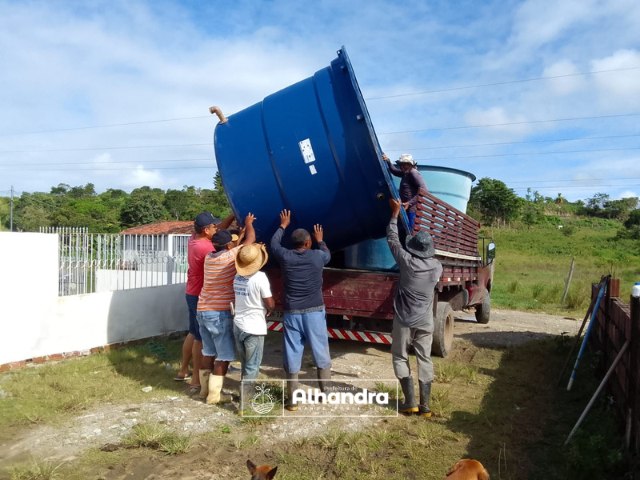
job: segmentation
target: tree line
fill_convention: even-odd
[[[528,189],[527,193],[524,198],[519,196],[502,181],[489,178],[482,178],[472,187],[468,209],[469,214],[486,225],[499,226],[518,222],[528,227],[550,221],[558,221],[558,218],[573,216],[595,217],[616,220],[622,223],[623,227],[617,235],[622,238],[629,238],[640,239],[640,214],[638,197],[630,197],[617,200],[612,200],[606,193],[597,193],[588,199],[569,202],[559,193],[554,197],[543,196],[539,192]]]
[[[202,189],[186,185],[180,190],[164,190],[146,186],[135,189],[130,193],[117,189],[110,189],[97,195],[93,184],[72,187],[63,183],[51,188],[49,193],[25,193],[15,199],[13,219],[14,231],[37,231],[41,227],[54,226],[87,227],[91,232],[114,233],[129,227],[166,220],[192,220],[200,211],[207,210],[221,218],[229,214],[230,207],[218,172],[213,180],[213,189]],[[468,214],[489,226],[511,225],[517,223],[528,227],[571,215],[612,219],[622,222],[624,228],[619,232],[619,237],[640,239],[640,213],[637,196],[613,201],[607,194],[598,193],[583,201],[569,202],[559,193],[554,197],[543,196],[539,192],[529,190],[524,197],[520,197],[502,181],[486,177],[481,179],[472,187],[468,208]],[[3,196],[0,200],[0,223],[5,229],[9,229],[9,199]]]
[[[130,227],[166,220],[192,220],[200,212],[206,210],[221,218],[230,213],[230,206],[226,197],[219,174],[215,174],[213,189],[202,189],[191,186],[185,186],[180,190],[152,188],[147,186],[137,188],[129,193],[119,189],[109,189],[97,195],[93,183],[72,187],[66,184],[59,184],[47,193],[25,193],[14,199],[13,220],[13,231],[38,231],[40,227],[58,226],[71,227],[87,227],[90,232],[103,233],[116,233]],[[3,197],[0,202],[0,220],[5,229],[9,229],[9,199]]]

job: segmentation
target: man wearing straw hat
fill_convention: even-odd
[[[434,257],[435,251],[432,236],[427,232],[422,230],[406,237],[406,249],[402,246],[398,234],[397,220],[401,206],[400,200],[390,199],[392,214],[387,230],[387,241],[399,268],[399,278],[393,305],[394,313],[392,332],[392,345],[391,349],[394,372],[400,382],[405,401],[399,407],[399,412],[405,414],[418,414],[426,419],[432,416],[429,404],[434,371],[431,356],[432,336],[434,328],[433,311],[434,290],[442,273],[442,264]],[[416,404],[413,379],[411,373],[408,351],[410,344],[414,349],[417,361],[420,401],[419,405]]]
[[[266,315],[276,306],[272,295],[269,281],[266,274],[260,270],[266,263],[269,258],[264,244],[250,244],[241,246],[235,260],[236,269],[237,273],[234,280],[235,305],[234,328],[235,347],[241,363],[243,381],[251,381],[257,378],[263,354],[264,342],[267,332]]]

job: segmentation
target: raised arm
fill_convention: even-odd
[[[236,216],[232,213],[224,219],[217,225],[216,226],[218,231],[228,229],[231,224],[234,220]]]
[[[256,239],[255,228],[254,230],[253,223],[256,217],[252,213],[248,213],[246,217],[245,217],[244,238],[241,243],[244,245],[254,243]]]
[[[291,212],[285,209],[280,212],[280,225],[272,237],[270,243],[270,248],[272,253],[278,258],[282,258],[284,253],[286,249],[281,245],[283,235],[286,229],[290,223],[291,216]]]
[[[389,158],[386,154],[383,153],[382,158],[386,163],[389,169],[390,173],[394,175],[395,176],[400,177],[404,176],[402,170],[398,167],[392,164]]]
[[[316,242],[317,242],[318,248],[322,255],[323,260],[325,266],[331,259],[331,255],[329,250],[326,244],[323,239],[324,234],[322,225],[316,224],[314,227],[314,231],[313,235]]]
[[[399,200],[391,198],[389,202],[392,211],[389,224],[387,228],[387,241],[394,258],[398,262],[403,258],[410,256],[404,249],[400,241],[398,232],[397,221],[401,207],[401,203]]]

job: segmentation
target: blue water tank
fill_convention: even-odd
[[[418,170],[421,174],[430,193],[451,205],[458,210],[465,212],[470,195],[472,183],[476,180],[475,175],[465,171],[447,167],[418,165]],[[345,249],[345,266],[349,268],[369,270],[396,270],[397,266],[388,246],[386,238],[370,240],[364,241]],[[394,183],[397,188],[401,179],[394,176]]]
[[[234,213],[240,219],[250,211],[256,216],[255,225],[258,241],[268,242],[279,225],[279,212],[284,208],[292,210],[292,223],[289,232],[299,227],[312,231],[314,224],[323,224],[326,244],[335,251],[370,238],[383,237],[390,214],[389,197],[398,198],[397,190],[381,157],[381,150],[351,64],[343,46],[329,66],[316,72],[313,76],[268,96],[262,101],[228,117],[228,122],[216,125],[214,136],[216,158],[223,185]]]

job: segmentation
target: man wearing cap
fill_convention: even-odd
[[[391,349],[394,372],[400,382],[405,400],[399,407],[400,413],[408,414],[417,413],[426,418],[431,416],[429,402],[434,372],[431,357],[432,334],[434,329],[433,308],[434,290],[442,273],[442,264],[434,258],[435,250],[432,238],[427,232],[421,230],[414,235],[406,238],[406,251],[402,246],[398,235],[397,220],[401,206],[400,200],[390,199],[392,214],[387,230],[387,241],[399,268],[399,276],[394,302],[394,315],[392,333],[392,345]],[[416,354],[419,385],[420,403],[416,405],[413,380],[409,363],[408,350],[410,344],[413,348]]]
[[[206,398],[206,404],[213,404],[228,400],[222,393],[223,382],[230,362],[235,360],[235,349],[233,333],[233,321],[231,313],[231,305],[234,300],[233,280],[236,274],[235,259],[240,247],[234,245],[232,234],[226,230],[218,230],[211,239],[216,251],[208,254],[204,261],[204,280],[197,306],[197,315],[202,341],[201,397]],[[250,212],[245,219],[246,232],[243,245],[255,242],[254,217]]]
[[[382,157],[387,163],[389,170],[393,175],[401,178],[399,189],[400,199],[404,208],[407,212],[410,230],[413,229],[417,210],[418,194],[420,188],[427,189],[424,180],[416,167],[417,163],[414,160],[411,154],[402,154],[396,162],[396,166],[391,164],[389,157],[384,153]]]
[[[290,238],[294,249],[284,248],[281,244],[283,235],[291,220],[291,211],[283,210],[280,214],[280,226],[273,236],[270,245],[272,253],[281,266],[284,284],[284,313],[283,317],[284,329],[284,369],[287,376],[288,401],[284,407],[291,411],[297,410],[297,406],[292,402],[293,392],[297,389],[299,372],[301,367],[305,343],[309,343],[317,370],[320,390],[325,391],[326,381],[331,380],[331,360],[329,350],[324,303],[322,292],[322,277],[323,267],[330,261],[331,255],[327,246],[323,240],[323,230],[321,225],[315,224],[313,236],[318,245],[318,249],[312,249],[312,238],[307,230],[300,228],[293,231]]]
[[[236,348],[241,364],[243,382],[251,381],[257,378],[263,355],[264,341],[267,332],[266,315],[276,306],[272,295],[269,281],[266,274],[259,270],[266,264],[268,257],[265,245],[255,243],[241,246],[236,257],[235,262],[237,272],[233,285],[235,297],[234,334]]]
[[[218,228],[225,229],[234,221],[234,216],[230,215],[221,222],[209,212],[205,211],[197,215],[194,221],[194,232],[188,242],[187,252],[188,262],[187,280],[185,294],[186,301],[189,313],[189,331],[183,343],[182,350],[181,367],[174,380],[185,381],[189,375],[189,362],[193,362],[193,374],[189,388],[194,394],[200,390],[199,371],[202,355],[202,343],[197,320],[197,308],[198,298],[203,285],[204,273],[204,260],[207,255],[214,250],[211,240]]]

